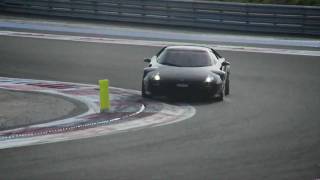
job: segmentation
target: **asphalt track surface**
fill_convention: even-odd
[[[0,179],[220,179],[280,179],[313,180],[320,177],[320,123],[319,119],[320,95],[320,62],[319,57],[220,51],[232,64],[231,94],[224,102],[188,102],[198,110],[193,118],[174,124],[105,136],[50,144],[0,150]],[[0,76],[79,82],[84,83],[97,83],[97,79],[108,78],[112,86],[140,90],[142,69],[145,65],[142,60],[158,51],[158,47],[104,44],[10,37],[0,37]]]

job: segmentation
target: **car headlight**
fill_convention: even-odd
[[[153,80],[159,81],[161,79],[159,73],[157,73],[157,74],[153,76]]]
[[[214,77],[210,75],[206,77],[205,82],[207,83],[211,83],[214,79]]]

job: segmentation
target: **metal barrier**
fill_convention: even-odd
[[[177,0],[0,0],[0,10],[7,12],[14,12],[44,15],[70,17],[105,20],[168,25],[175,25],[226,30],[237,30],[251,32],[264,32],[315,35],[320,35],[320,7],[302,6],[268,5],[236,3],[228,3],[205,1]]]

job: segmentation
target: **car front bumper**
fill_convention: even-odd
[[[171,96],[178,97],[176,96],[182,97],[180,96],[187,97],[216,97],[220,96],[220,95],[223,90],[223,85],[212,82],[213,83],[191,83],[171,82],[149,82],[147,86],[147,93],[153,96]]]

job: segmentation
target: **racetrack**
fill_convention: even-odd
[[[197,113],[193,118],[174,124],[111,135],[58,143],[0,150],[0,179],[220,179],[300,179],[312,180],[320,176],[320,123],[318,113],[320,105],[320,64],[319,57],[240,52],[220,51],[232,64],[231,95],[223,102],[210,103],[188,102],[196,108]],[[0,36],[0,76],[92,83],[97,83],[98,79],[109,78],[112,86],[130,89],[140,90],[142,73],[142,69],[145,65],[142,60],[158,51],[159,47],[91,43],[11,37]]]

